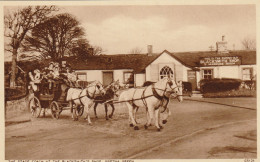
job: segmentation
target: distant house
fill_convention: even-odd
[[[152,54],[152,46],[148,46],[148,53],[144,54],[128,54],[108,55],[104,55],[92,57],[85,60],[68,59],[66,60],[77,73],[81,80],[89,81],[98,80],[105,85],[107,85],[114,80],[118,79],[122,83],[127,83],[132,74],[134,77],[134,86],[142,86],[145,81],[157,81],[161,79],[165,76],[170,76],[176,80],[189,81],[192,85],[192,89],[194,90],[199,86],[199,82],[201,79],[224,78],[235,78],[245,80],[251,80],[256,74],[256,51],[227,51],[226,44],[222,36],[222,41],[217,43],[217,50],[208,52],[170,52],[165,50],[159,54]]]

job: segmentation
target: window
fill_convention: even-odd
[[[245,80],[251,80],[252,76],[252,68],[243,68],[242,73],[242,79]]]
[[[77,73],[77,75],[78,79],[83,81],[87,81],[87,74],[82,72],[81,73]]]
[[[124,83],[128,83],[129,84],[134,82],[133,73],[131,72],[124,72]]]
[[[160,79],[164,79],[162,78],[167,77],[173,78],[173,70],[168,66],[164,66],[160,71]]]
[[[205,69],[204,68],[203,73],[202,75],[204,76],[202,76],[204,80],[205,79],[212,79],[213,77],[213,69]]]

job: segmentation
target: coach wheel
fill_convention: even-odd
[[[80,106],[76,109],[77,111],[76,112],[78,117],[82,116],[84,111],[84,106]]]
[[[30,99],[29,102],[28,107],[29,105],[29,111],[31,112],[32,116],[32,117],[37,118],[40,116],[41,110],[41,105],[39,99],[36,97],[34,97]]]
[[[53,101],[50,105],[51,112],[52,116],[54,119],[58,119],[61,111],[60,112],[60,108],[57,102],[55,101]]]

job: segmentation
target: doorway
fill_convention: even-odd
[[[110,84],[111,82],[112,84],[113,78],[113,72],[103,72],[103,85],[106,86]]]
[[[187,73],[188,78],[188,82],[190,82],[192,86],[192,91],[195,91],[197,87],[196,78],[196,71],[190,70],[188,70]]]

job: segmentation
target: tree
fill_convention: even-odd
[[[138,47],[134,47],[136,48],[131,49],[129,53],[132,54],[141,54],[142,53],[142,49]]]
[[[93,51],[92,55],[94,56],[95,55],[100,55],[104,53],[105,52],[102,47],[98,46],[92,46]]]
[[[11,83],[11,87],[15,87],[15,70],[16,68],[18,51],[27,34],[36,26],[44,21],[53,11],[57,11],[57,8],[54,6],[30,6],[23,8],[16,11],[8,14],[4,16],[4,24],[5,29],[4,31],[5,37],[9,42],[5,48],[5,50],[6,50],[12,53],[12,66]]]
[[[245,37],[241,42],[243,46],[244,49],[247,50],[256,50],[256,40],[252,38],[248,37]]]
[[[41,57],[44,59],[49,57],[53,59],[54,60],[58,60],[66,55],[66,54],[71,52],[74,47],[72,46],[79,43],[76,42],[83,38],[84,34],[84,32],[80,25],[79,21],[74,17],[67,13],[63,13],[65,14],[60,14],[50,18],[40,24],[37,25],[32,31],[32,32],[31,36],[27,36],[26,38],[26,42],[24,46],[24,51],[35,51],[39,52]],[[86,44],[87,42],[88,41],[83,42]]]
[[[74,42],[73,42],[71,51],[72,55],[73,55],[80,59],[85,59],[92,54],[91,53],[89,50],[90,46],[88,40],[83,38],[84,39],[79,39]]]

